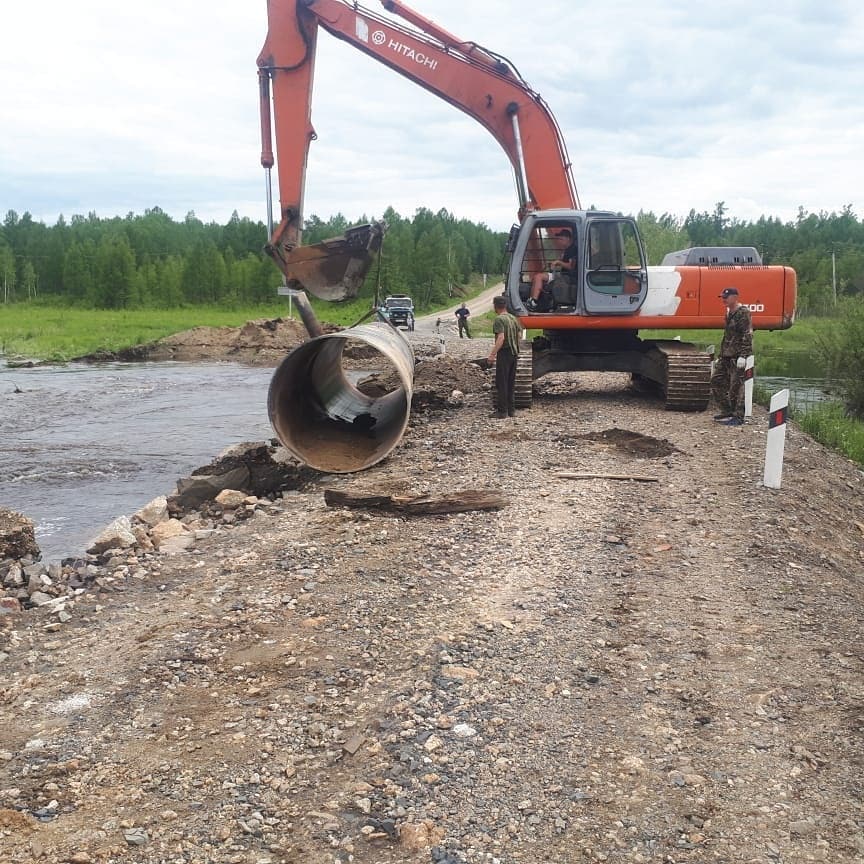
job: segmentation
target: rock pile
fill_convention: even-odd
[[[68,558],[59,563],[41,563],[31,519],[0,508],[0,618],[27,609],[40,608],[55,616],[57,625],[67,622],[76,597],[92,588],[105,592],[123,591],[130,580],[146,578],[160,569],[159,556],[176,554],[193,548],[196,542],[223,528],[243,521],[259,510],[279,512],[281,491],[301,487],[315,472],[302,466],[282,448],[258,442],[232,446],[207,466],[196,469],[191,477],[179,480],[174,495],[157,497],[132,516],[120,516],[101,531],[81,558]]]
[[[27,556],[38,556],[39,551],[35,538],[34,526],[32,520],[20,514],[6,508],[0,507],[0,560],[8,558],[23,558]]]

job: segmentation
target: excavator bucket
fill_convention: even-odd
[[[288,287],[303,290],[325,301],[339,301],[357,296],[376,254],[380,249],[387,224],[380,222],[354,227],[347,230],[344,235],[306,246],[287,247],[280,244],[277,240],[267,246],[267,250],[285,276]]]

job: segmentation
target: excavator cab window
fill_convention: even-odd
[[[600,293],[614,295],[638,293],[640,288],[639,274],[642,264],[639,244],[634,225],[628,222],[608,221],[600,221],[590,224],[588,232],[588,256],[587,279],[589,288]]]
[[[594,315],[628,315],[636,313],[645,301],[648,289],[647,270],[642,246],[634,220],[627,217],[589,217],[586,235],[584,254],[586,261],[584,291],[584,306],[586,313]]]

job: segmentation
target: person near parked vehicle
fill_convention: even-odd
[[[517,360],[519,352],[520,325],[516,318],[507,311],[507,302],[505,296],[496,296],[493,300],[493,307],[496,314],[493,324],[494,345],[488,357],[488,362],[495,365],[496,397],[497,411],[492,415],[499,419],[515,416],[515,389]]]
[[[459,337],[463,339],[463,333],[467,338],[471,338],[468,322],[468,318],[471,314],[465,303],[463,302],[460,307],[456,309],[455,313],[457,320]]]
[[[566,272],[574,270],[576,266],[577,252],[572,230],[566,226],[553,233],[553,242],[560,255],[549,264],[549,271],[537,273],[533,277],[529,297],[526,303],[527,309],[532,312],[541,311],[539,300],[543,291],[555,277],[555,271]]]
[[[744,385],[746,358],[752,354],[752,340],[753,328],[749,309],[739,302],[739,293],[736,287],[726,287],[719,295],[726,307],[726,322],[718,360],[711,381],[711,394],[718,412],[713,419],[728,426],[741,426],[744,422]]]

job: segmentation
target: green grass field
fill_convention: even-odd
[[[204,306],[163,310],[153,309],[131,310],[97,310],[61,308],[36,304],[16,304],[0,307],[0,353],[11,357],[63,361],[102,350],[113,351],[148,342],[197,326],[237,326],[251,319],[287,315],[287,302],[275,302],[268,307],[233,309]]]
[[[827,332],[833,324],[833,319],[808,318],[797,322],[788,330],[778,331],[754,331],[754,349],[758,373],[764,376],[809,377],[819,377],[824,373],[817,355],[816,348],[820,334]],[[671,330],[667,331],[639,331],[642,338],[667,339],[680,336],[681,340],[705,347],[712,345],[719,351],[723,334],[722,330]]]
[[[754,349],[760,374],[767,376],[818,377],[823,373],[814,352],[819,334],[828,330],[832,324],[832,319],[807,319],[794,325],[787,331],[756,331],[754,335]],[[723,334],[722,330],[641,330],[640,337],[646,339],[673,339],[679,336],[682,341],[691,342],[701,347],[713,345],[718,352]],[[490,336],[494,311],[480,316],[471,316],[472,334]],[[529,340],[542,331],[528,331]]]
[[[238,326],[252,319],[287,317],[291,308],[288,297],[275,297],[272,303],[254,307],[195,306],[167,309],[104,310],[51,306],[40,302],[0,305],[0,355],[38,360],[63,361],[101,351],[114,351],[149,342],[198,326]],[[309,299],[320,322],[350,327],[367,316],[372,307],[371,298],[365,297],[338,303]],[[417,312],[430,314],[458,303],[464,298],[456,297]],[[475,296],[483,289],[479,278],[466,287],[465,299]],[[299,318],[295,307],[292,317]]]
[[[169,309],[97,310],[22,303],[0,306],[0,354],[38,359],[63,360],[101,350],[113,351],[150,341],[197,326],[237,326],[251,319],[289,315],[288,298],[275,298],[272,303],[262,306],[231,309],[219,306],[199,306]],[[801,355],[811,367],[818,335],[831,327],[833,319],[807,319],[797,323],[788,331],[757,331],[754,337],[754,347],[760,358],[760,373],[764,375],[782,374],[795,375],[786,368],[794,355]],[[317,315],[324,322],[345,326],[354,324],[370,311],[371,303],[368,297],[337,304],[311,300]],[[711,330],[641,331],[644,338],[680,338],[703,346],[720,344],[723,332]],[[472,317],[472,328],[479,335],[490,335],[493,312]],[[457,297],[422,311],[429,314],[459,302]],[[482,289],[479,284],[469,288],[468,297],[476,295]],[[783,371],[773,371],[773,365],[784,365]],[[785,357],[781,364],[775,362],[781,355]]]

